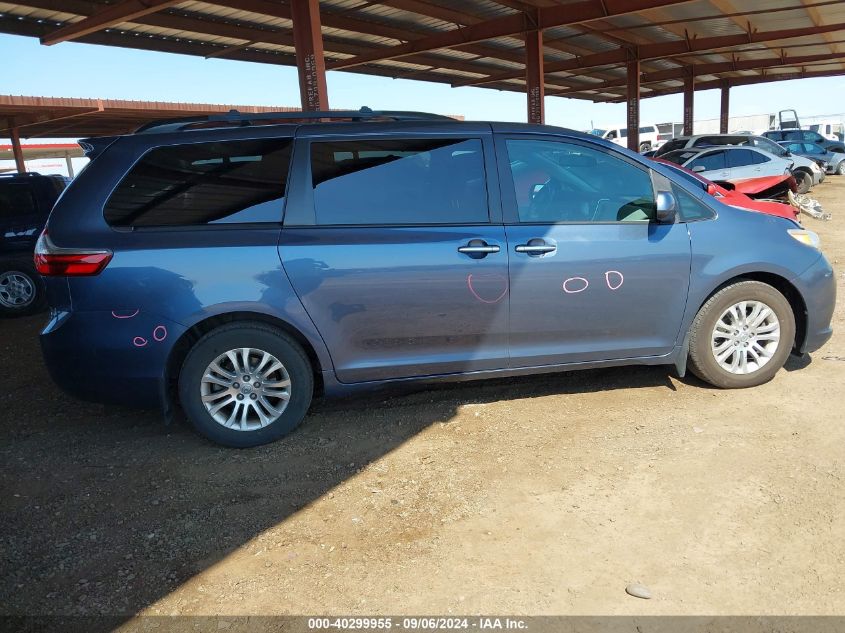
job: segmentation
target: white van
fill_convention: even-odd
[[[841,121],[829,120],[827,121],[820,121],[807,125],[806,129],[816,132],[827,139],[833,141],[841,141],[845,140],[843,137],[845,134],[845,126]]]
[[[659,131],[657,125],[651,124],[646,124],[639,127],[639,151],[644,152],[656,149],[664,142],[659,139]],[[627,147],[627,126],[606,130],[602,137],[619,145]]]

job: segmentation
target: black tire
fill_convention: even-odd
[[[797,194],[805,194],[811,189],[813,180],[811,175],[804,171],[798,170],[793,174],[797,184]]]
[[[835,172],[836,175],[840,175],[841,176],[845,175],[845,160],[844,160],[839,163]]]
[[[639,149],[640,153],[650,151],[652,147],[650,142],[644,142],[640,144]]]
[[[731,389],[753,387],[769,381],[785,363],[792,349],[795,338],[795,318],[791,306],[786,298],[778,290],[767,284],[755,281],[738,281],[717,291],[700,309],[691,327],[689,357],[691,370],[697,377],[719,388]],[[780,326],[780,339],[776,349],[768,362],[755,371],[745,374],[735,374],[721,367],[717,361],[711,345],[711,337],[717,322],[726,310],[741,301],[758,301],[763,303],[774,311]]]
[[[202,435],[210,440],[223,446],[241,448],[257,446],[278,440],[298,427],[302,422],[312,401],[314,380],[312,368],[307,356],[299,344],[284,332],[265,324],[250,322],[240,322],[222,326],[204,335],[190,350],[181,368],[178,387],[181,405],[193,427]],[[212,361],[228,351],[240,348],[253,348],[267,352],[278,359],[283,365],[290,379],[290,399],[279,417],[265,426],[254,430],[235,430],[217,422],[209,413],[202,401],[201,387],[202,377]]]
[[[46,294],[43,280],[30,262],[14,260],[0,261],[0,284],[14,283],[19,290],[22,282],[33,293],[31,299],[19,305],[15,305],[13,295],[7,293],[11,288],[0,289],[0,317],[15,317],[33,314],[42,311],[46,306]]]

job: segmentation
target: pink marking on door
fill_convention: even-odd
[[[589,281],[582,277],[574,277],[564,280],[562,287],[564,292],[570,294],[574,294],[579,293],[587,289],[589,285]],[[573,289],[568,286],[571,282],[582,282],[583,286],[579,288]]]
[[[609,271],[605,272],[606,283],[609,289],[615,291],[623,285],[624,281],[624,277],[621,272],[614,270]],[[611,282],[611,275],[616,275],[618,278],[618,282],[614,286]]]
[[[137,347],[143,347],[147,345],[148,343],[147,339],[144,338],[139,336],[135,336],[132,342],[134,346]]]
[[[117,319],[129,319],[134,317],[138,315],[141,310],[137,309],[131,313],[120,314],[114,311],[111,312],[112,316]]]
[[[164,325],[158,325],[154,329],[152,334],[153,338],[156,342],[160,342],[164,340],[167,336],[167,331]]]
[[[494,274],[484,274],[476,276],[477,282],[490,281],[494,281],[502,284],[504,287],[500,294],[495,299],[488,299],[481,297],[473,286],[473,274],[469,274],[467,277],[467,285],[472,295],[479,301],[486,304],[493,304],[497,303],[504,298],[508,291],[508,282],[506,278],[500,275]]]

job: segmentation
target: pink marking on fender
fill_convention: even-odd
[[[587,289],[589,285],[589,281],[582,277],[573,277],[565,280],[562,287],[564,292],[570,294],[574,294],[579,293]],[[568,284],[571,282],[583,282],[583,286],[581,288],[573,289],[568,288]]]
[[[132,341],[134,346],[137,347],[143,347],[147,345],[148,343],[147,339],[144,338],[139,336],[136,336]]]
[[[467,285],[472,295],[479,301],[486,304],[494,304],[499,302],[508,293],[508,286],[507,279],[500,275],[480,275],[479,280],[486,278],[489,280],[495,280],[504,283],[504,288],[500,295],[493,299],[485,299],[478,294],[474,288],[472,282],[473,274],[469,274],[467,277]]]
[[[160,342],[164,340],[167,336],[167,331],[164,325],[158,325],[154,329],[152,334],[153,338],[156,342]]]
[[[621,272],[614,270],[609,271],[605,272],[606,283],[609,289],[615,291],[623,285],[624,281],[624,277]],[[618,282],[616,285],[612,285],[610,279],[611,275],[618,275]]]
[[[111,312],[112,316],[117,319],[129,319],[134,317],[138,315],[140,311],[138,308],[133,313],[129,314],[119,314],[114,311]]]

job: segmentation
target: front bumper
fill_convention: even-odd
[[[49,373],[59,387],[77,397],[88,400],[144,407],[157,407],[161,405],[167,359],[174,343],[186,331],[183,326],[156,316],[130,309],[113,312],[93,311],[52,311],[49,321],[40,335],[42,351]]]
[[[836,301],[836,282],[834,272],[830,264],[822,254],[811,267],[793,281],[804,300],[807,309],[805,337],[798,351],[803,354],[815,351],[822,347],[832,336],[832,328],[831,323]]]

